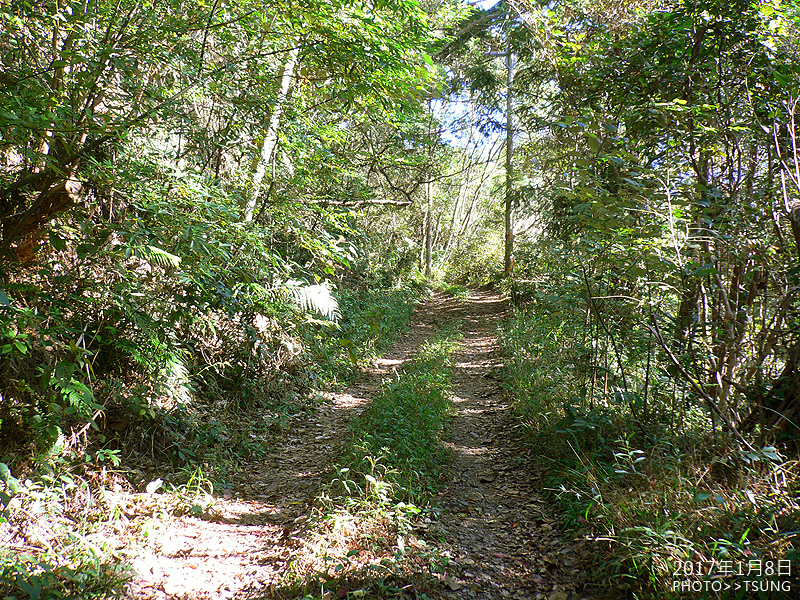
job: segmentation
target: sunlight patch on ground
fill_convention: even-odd
[[[477,339],[465,340],[462,344],[462,352],[471,355],[477,352],[489,352],[492,348],[492,343],[490,339],[482,338]]]
[[[466,456],[478,456],[483,455],[488,453],[488,447],[482,446],[472,447],[454,444],[452,447],[453,452],[459,454]]]
[[[296,478],[307,478],[316,476],[320,475],[318,471],[301,471],[294,474],[295,479]]]
[[[462,369],[472,370],[477,369],[485,369],[488,365],[488,361],[461,361],[455,363],[455,366]]]
[[[335,403],[334,409],[358,407],[369,401],[366,398],[345,393],[324,392],[319,394],[325,399]]]
[[[378,358],[374,360],[374,365],[384,367],[401,366],[404,361],[401,359],[394,359]]]

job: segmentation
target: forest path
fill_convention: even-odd
[[[489,291],[475,291],[464,301],[438,292],[416,309],[407,332],[344,391],[325,393],[326,403],[288,428],[270,455],[254,459],[230,477],[233,488],[223,497],[216,498],[211,512],[203,516],[175,515],[164,494],[139,494],[127,504],[126,515],[155,515],[137,553],[134,567],[139,574],[129,587],[128,600],[209,600],[267,598],[280,586],[288,563],[298,552],[321,485],[326,482],[348,432],[348,424],[377,393],[383,380],[415,356],[419,348],[445,323],[460,319],[463,339],[453,357],[454,412],[446,441],[453,454],[450,478],[436,500],[443,510],[439,519],[428,524],[426,538],[451,558],[447,574],[438,590],[428,590],[428,598],[522,598],[530,600],[577,600],[583,597],[577,545],[565,540],[539,495],[540,485],[527,469],[526,451],[515,437],[512,416],[499,379],[502,362],[496,331],[506,309],[500,297]],[[143,518],[140,528],[149,527]]]

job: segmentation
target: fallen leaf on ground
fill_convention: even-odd
[[[482,483],[490,483],[494,482],[497,478],[498,476],[498,472],[496,471],[485,475],[481,476],[479,480]]]

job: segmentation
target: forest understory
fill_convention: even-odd
[[[294,421],[286,433],[275,439],[275,450],[259,460],[245,463],[232,475],[230,489],[209,499],[202,515],[174,515],[174,496],[158,493],[118,493],[117,502],[128,517],[101,533],[118,551],[128,556],[135,574],[124,596],[131,599],[303,598],[306,592],[325,598],[391,597],[404,598],[505,598],[567,600],[594,598],[581,566],[587,560],[588,545],[564,533],[551,507],[540,495],[541,479],[531,472],[530,449],[520,445],[501,380],[503,361],[496,337],[506,304],[492,291],[479,291],[462,300],[439,292],[416,309],[407,332],[342,392],[325,392],[318,407]],[[443,324],[458,321],[463,337],[453,355],[453,410],[443,438],[452,458],[442,465],[442,481],[424,517],[412,519],[402,533],[384,515],[377,519],[353,513],[351,521],[330,526],[330,508],[320,501],[349,432],[349,422],[364,409],[384,381],[396,376]]]
[[[520,444],[506,392],[501,386],[503,362],[496,335],[507,305],[494,291],[482,290],[457,297],[439,292],[416,307],[407,332],[341,391],[322,392],[316,406],[291,418],[265,455],[242,462],[230,473],[225,488],[217,488],[197,470],[185,485],[169,493],[158,484],[172,475],[151,465],[139,472],[142,490],[130,488],[131,471],[107,475],[107,487],[99,490],[109,520],[94,527],[87,543],[103,544],[120,563],[125,599],[211,600],[257,598],[357,598],[361,597],[430,598],[528,598],[562,600],[596,597],[582,567],[588,559],[589,545],[565,533],[551,507],[540,495],[542,482],[532,469],[530,449]],[[458,344],[452,351],[452,406],[441,434],[446,448],[435,490],[425,502],[424,509],[398,518],[397,507],[382,501],[346,506],[341,497],[331,497],[331,483],[352,433],[351,424],[388,380],[399,377],[404,368],[443,327],[458,325]],[[48,524],[39,532],[29,527],[1,526],[4,542],[20,552],[35,551],[34,543],[42,543]],[[46,588],[29,594],[32,599],[48,592]]]
[[[84,581],[94,584],[93,598],[120,595],[129,600],[200,600],[290,598],[503,598],[565,600],[619,598],[650,586],[629,556],[614,551],[608,529],[589,522],[595,510],[632,510],[604,504],[585,489],[586,509],[577,523],[571,517],[582,494],[574,489],[576,475],[569,457],[557,457],[558,444],[527,430],[528,412],[508,391],[514,388],[514,368],[497,336],[513,336],[514,316],[520,309],[489,287],[471,290],[452,287],[420,301],[410,318],[407,331],[353,374],[343,389],[312,392],[317,399],[290,415],[264,439],[269,450],[237,458],[221,483],[219,465],[204,463],[190,473],[130,452],[127,463],[84,479],[68,469],[49,490],[26,483],[25,504],[10,504],[0,531],[8,549],[35,558],[39,548],[63,543],[63,524],[86,522],[71,533],[81,538],[81,551],[94,556],[96,572],[85,559],[70,575],[68,563],[53,566],[52,577],[31,561],[28,574],[11,571],[7,598],[81,598]],[[767,592],[707,596],[738,598],[791,598],[797,588],[791,583]],[[615,455],[618,468],[644,453],[629,453]],[[670,549],[639,545],[640,557]],[[672,598],[706,597],[691,590],[673,593]],[[412,381],[411,399],[403,395],[405,379]],[[589,485],[598,471],[583,469]],[[629,488],[626,503],[637,502]],[[701,573],[684,573],[695,582]],[[616,502],[627,494],[619,487]],[[679,572],[681,559],[670,565]],[[641,493],[640,502],[653,502]],[[628,538],[631,552],[638,546]]]

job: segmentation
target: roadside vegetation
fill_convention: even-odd
[[[207,5],[129,1],[116,4],[44,1],[0,6],[0,459],[0,595],[19,598],[106,597],[121,594],[131,560],[127,548],[107,547],[103,532],[142,515],[123,498],[160,488],[176,499],[143,510],[148,516],[185,511],[205,513],[210,498],[230,490],[232,472],[273,449],[274,438],[319,402],[318,392],[347,380],[363,361],[389,343],[425,290],[406,245],[379,254],[381,216],[369,218],[359,208],[413,186],[418,156],[396,169],[391,151],[374,152],[367,142],[391,144],[420,130],[418,91],[438,86],[428,19],[445,24],[457,14],[455,6],[426,12],[413,3],[396,2],[370,14],[345,4],[313,3],[303,9],[222,2]]]
[[[734,443],[731,433],[714,421],[693,388],[670,363],[647,321],[669,327],[668,303],[661,299],[605,298],[599,311],[592,303],[600,296],[609,276],[595,270],[589,280],[595,288],[590,294],[579,266],[571,272],[542,249],[539,256],[549,267],[535,282],[515,284],[512,293],[518,299],[511,319],[504,325],[501,339],[507,353],[506,376],[523,438],[530,446],[547,495],[560,507],[566,525],[592,542],[595,552],[594,577],[610,581],[610,588],[635,598],[792,598],[791,567],[798,560],[800,511],[800,467],[794,445],[780,438],[769,441],[748,434],[749,448]],[[751,566],[770,565],[770,572],[747,577]]]
[[[533,30],[541,32],[536,44],[521,45],[517,67],[518,124],[528,135],[517,142],[515,202],[520,202],[514,273],[503,285],[517,307],[503,334],[508,360],[507,376],[521,424],[551,494],[563,507],[566,522],[596,541],[598,576],[620,595],[633,598],[795,598],[800,526],[798,285],[800,231],[797,201],[798,14],[796,4],[764,2],[728,3],[710,1],[641,5],[553,6],[539,15],[524,12],[505,22],[509,45]],[[539,53],[525,54],[534,47],[550,59],[555,77],[535,86]]]
[[[121,409],[105,418],[125,418],[125,422],[108,427],[103,421],[66,437],[61,431],[64,421],[51,418],[59,427],[58,437],[31,457],[6,453],[0,471],[3,486],[0,492],[0,526],[5,542],[0,554],[0,590],[8,597],[26,598],[107,597],[120,594],[132,573],[129,566],[136,556],[133,539],[123,548],[109,547],[105,540],[109,531],[125,530],[128,535],[148,536],[144,528],[136,535],[129,527],[128,519],[147,514],[156,521],[161,516],[187,514],[212,518],[215,499],[231,488],[230,476],[245,464],[274,450],[274,438],[318,404],[317,391],[347,380],[362,361],[387,344],[405,327],[414,299],[424,292],[420,287],[400,286],[381,290],[352,289],[343,294],[342,307],[357,303],[360,308],[339,326],[333,320],[318,327],[327,334],[324,340],[307,333],[300,338],[308,346],[291,357],[293,362],[264,378],[248,395],[234,396],[217,391],[214,395],[197,391],[182,401],[156,407],[140,398],[128,399],[124,413]],[[157,491],[168,492],[155,506],[137,508],[134,492]]]

